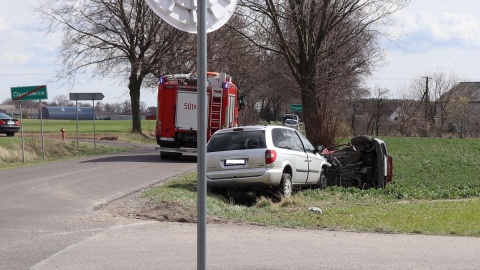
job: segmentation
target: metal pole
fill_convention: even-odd
[[[40,119],[41,125],[41,133],[42,149],[42,155],[44,161],[45,159],[45,152],[44,139],[43,122],[43,118],[41,104],[41,100],[39,100]]]
[[[22,104],[20,101],[20,107],[19,105],[20,111],[20,115],[21,131],[22,148],[22,159],[24,163],[25,161],[25,147],[24,140],[23,123],[23,115]]]
[[[78,127],[78,100],[77,98],[75,99],[76,103],[76,138],[77,152],[79,148],[78,130],[79,129]]]
[[[207,45],[206,23],[206,1],[198,1],[197,18],[198,16],[197,33],[197,50],[198,76],[197,80],[198,84],[198,107],[197,114],[198,118],[197,137],[197,146],[198,150],[197,157],[197,199],[198,203],[197,216],[197,270],[206,270],[206,131],[207,116],[206,95],[207,52],[206,47]]]
[[[95,101],[94,99],[92,100],[93,104],[93,121],[94,137],[94,151],[96,151],[96,134],[95,119],[96,118],[95,111]]]

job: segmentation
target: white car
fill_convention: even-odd
[[[306,187],[322,187],[326,180],[323,174],[324,167],[330,165],[319,152],[321,149],[315,148],[301,132],[292,128],[281,126],[246,126],[219,130],[211,137],[207,145],[207,184],[208,188],[251,190],[270,190],[277,194],[287,197],[291,195],[295,188]]]
[[[299,129],[300,125],[298,121],[293,119],[286,119],[284,123],[283,122],[283,126],[285,126],[293,128],[297,130]]]
[[[286,123],[284,122],[288,119],[292,119],[297,121],[300,122],[300,119],[298,115],[294,114],[285,114],[282,119],[282,123]]]

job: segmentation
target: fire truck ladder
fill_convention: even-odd
[[[222,115],[223,95],[223,94],[219,96],[216,97],[213,92],[215,90],[213,90],[211,95],[210,96],[210,105],[211,103],[210,110],[210,118],[209,116],[210,122],[210,137],[216,131],[220,129],[221,129]]]

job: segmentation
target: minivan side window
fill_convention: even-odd
[[[286,130],[284,129],[279,128],[275,128],[273,129],[272,130],[272,140],[275,147],[287,149],[292,149],[290,142],[284,131]]]
[[[297,135],[296,136],[295,131],[289,129],[279,128],[275,128],[273,129],[272,130],[272,138],[274,146],[279,148],[290,149],[292,150],[304,152],[303,146],[301,141]]]
[[[306,152],[313,153],[314,153],[315,149],[314,147],[309,141],[301,132],[297,132],[297,133],[300,138],[302,142]]]
[[[292,150],[303,152],[305,152],[301,139],[299,138],[294,130],[286,130],[286,132],[288,135],[292,148]]]

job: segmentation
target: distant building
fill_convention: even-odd
[[[0,105],[0,111],[5,113],[10,114],[15,110],[15,105]]]
[[[47,106],[42,108],[42,115],[43,119],[68,120],[77,120],[77,107],[51,107]],[[78,120],[93,120],[95,116],[93,107],[78,107]]]
[[[480,122],[478,115],[480,112],[480,82],[460,82],[442,95],[436,102],[436,114],[437,124],[444,133],[446,131],[454,133],[459,133],[462,138],[467,136],[478,137],[480,136]]]
[[[460,82],[445,93],[441,96],[439,101],[443,103],[447,103],[451,102],[456,99],[458,100],[461,96],[467,98],[468,103],[472,104],[480,104],[480,82]],[[478,105],[474,106],[479,107]]]

